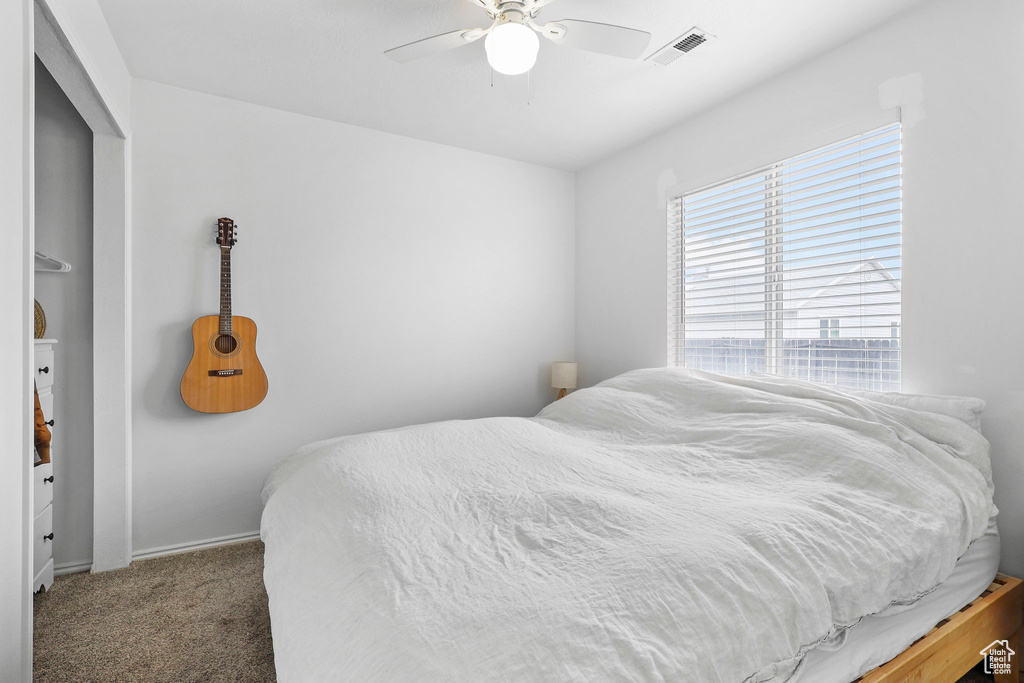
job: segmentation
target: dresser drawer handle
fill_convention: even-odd
[[[52,541],[54,537],[54,536],[53,532],[43,536],[43,541],[48,540]]]
[[[45,422],[45,424],[46,424],[52,427],[52,425],[53,427],[55,422],[54,419],[50,419],[50,420]]]
[[[49,368],[50,367],[46,366],[42,368],[37,369],[39,373],[48,374],[49,372]]]
[[[50,476],[42,479],[43,483],[51,483],[51,485],[54,481],[54,476],[52,475]]]

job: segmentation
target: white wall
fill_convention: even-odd
[[[574,179],[573,174],[136,80],[133,84],[133,212],[134,534],[136,551],[258,531],[261,483],[273,464],[304,443],[335,436],[448,418],[533,414],[554,397],[547,378],[551,361],[573,357],[574,343]],[[219,254],[212,235],[219,215],[233,217],[240,227],[240,242],[233,251],[234,313],[253,318],[259,327],[258,350],[269,377],[270,393],[262,405],[243,413],[217,416],[194,413],[179,398],[179,381],[191,353],[190,324],[198,316],[218,313]]]
[[[36,248],[69,261],[73,269],[68,273],[35,273],[35,296],[47,315],[47,337],[59,339],[55,349],[56,374],[53,387],[55,424],[53,448],[54,493],[53,550],[55,567],[88,565],[92,556],[93,480],[93,295],[92,277],[93,237],[93,133],[44,66],[36,60],[35,174]]]
[[[1016,0],[941,0],[926,5],[862,37],[579,174],[577,181],[577,354],[583,383],[591,384],[628,369],[666,364],[666,262],[665,189],[672,186],[696,187],[772,161],[784,151],[897,105],[904,109],[904,391],[978,395],[990,403],[983,427],[992,444],[997,503],[1002,510],[1003,570],[1020,576],[1024,569],[1024,405],[1024,319],[1019,310],[1023,295],[1020,195],[1024,182],[1024,4]]]

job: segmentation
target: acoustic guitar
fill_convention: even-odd
[[[262,402],[268,392],[268,380],[256,353],[256,324],[249,318],[231,315],[231,251],[236,242],[236,229],[232,218],[222,218],[218,220],[217,241],[221,251],[220,300],[220,314],[200,317],[192,324],[193,353],[180,384],[180,392],[183,400],[191,409],[206,413],[228,413],[251,409]]]

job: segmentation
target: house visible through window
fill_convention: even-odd
[[[669,364],[732,374],[767,373],[856,388],[899,390],[901,383],[901,133],[899,124],[893,124],[768,166],[669,200]]]

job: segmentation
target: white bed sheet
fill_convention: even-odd
[[[807,653],[802,664],[788,683],[849,683],[870,670],[892,659],[933,628],[938,622],[956,612],[981,594],[997,574],[1000,557],[1000,538],[994,517],[985,534],[975,541],[964,555],[959,559],[953,572],[938,588],[909,607],[893,608],[865,618],[846,633],[845,640],[836,648],[819,647]]]

